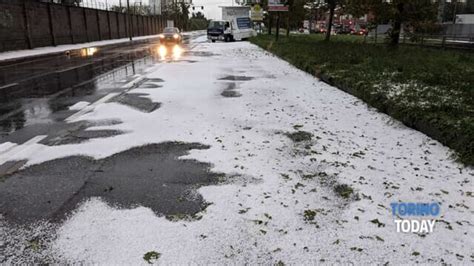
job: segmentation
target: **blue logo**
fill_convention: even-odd
[[[439,215],[440,211],[440,207],[438,203],[432,202],[434,203],[405,203],[401,202],[403,203],[392,203],[390,204],[392,209],[392,215],[397,216],[435,216],[435,217]]]
[[[432,219],[440,215],[440,206],[437,202],[427,203],[401,202],[395,202],[390,204],[392,211],[392,215],[398,218],[394,220],[396,226],[397,232],[410,233],[429,233],[433,232],[434,227],[436,220]]]

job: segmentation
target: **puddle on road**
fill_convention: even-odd
[[[154,111],[160,107],[162,103],[154,102],[148,98],[142,96],[147,96],[147,94],[139,93],[127,93],[118,96],[112,99],[110,102],[117,102],[131,107],[141,111],[149,113]]]
[[[74,144],[81,143],[90,139],[97,138],[103,138],[124,133],[116,130],[87,130],[88,128],[96,126],[104,126],[120,124],[122,121],[114,120],[103,120],[94,122],[82,121],[71,123],[67,123],[63,121],[50,124],[37,124],[19,129],[13,134],[2,136],[0,134],[0,143],[10,142],[20,144],[22,144],[36,136],[41,135],[47,135],[47,138],[40,142],[42,144],[51,146],[55,145]]]
[[[151,89],[163,87],[164,86],[152,83],[146,83],[141,85],[137,88],[142,89]]]
[[[154,63],[147,49],[142,49],[138,51],[124,53],[119,51],[111,60],[108,55],[100,55],[96,58],[76,59],[59,58],[57,62],[53,59],[47,58],[45,62],[41,60],[21,64],[21,70],[18,65],[6,66],[0,66],[1,70],[5,75],[0,75],[0,87],[8,86],[0,91],[0,135],[7,135],[30,125],[59,122],[71,114],[68,107],[80,101],[86,101],[93,102],[110,92],[118,89],[123,85],[119,81],[126,79],[142,71]],[[161,79],[150,79],[149,82],[163,82]],[[58,62],[63,62],[65,66],[56,66]],[[54,68],[49,61],[53,60]]]
[[[222,178],[222,174],[210,172],[210,164],[188,159],[177,159],[193,149],[206,149],[210,147],[196,143],[167,142],[169,143],[154,144],[130,149],[101,160],[94,160],[88,157],[76,156],[59,159],[32,166],[8,176],[0,185],[0,199],[2,203],[0,211],[8,221],[22,224],[42,220],[49,220],[57,223],[63,219],[82,202],[92,197],[99,197],[110,204],[119,208],[133,208],[137,206],[143,206],[151,208],[156,214],[161,215],[180,217],[187,215],[192,216],[206,208],[207,204],[196,190],[201,186],[218,183]]]
[[[53,146],[71,144],[78,144],[82,143],[91,139],[101,138],[105,138],[120,135],[124,133],[123,131],[115,130],[86,130],[85,128],[80,130],[73,132],[65,136],[54,138],[41,143],[43,144]]]
[[[219,54],[214,53],[205,51],[188,51],[188,54],[193,56],[208,57],[219,55]]]
[[[228,83],[227,82],[226,87],[221,93],[221,95],[224,97],[230,98],[235,97],[239,97],[243,96],[237,91],[236,92],[237,87],[236,83],[232,82],[234,83]]]
[[[160,78],[147,78],[145,82],[153,82],[157,83],[164,82],[164,80]]]
[[[248,81],[253,79],[253,77],[245,76],[229,75],[219,79],[220,80],[238,81]]]

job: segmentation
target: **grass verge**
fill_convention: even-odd
[[[406,125],[424,133],[456,151],[460,161],[468,165],[474,165],[474,54],[462,51],[449,51],[420,47],[401,46],[395,49],[387,46],[364,43],[362,38],[347,36],[334,36],[330,42],[324,42],[321,35],[302,35],[286,37],[282,36],[278,42],[274,42],[274,36],[260,35],[251,39],[251,42],[289,62],[298,68],[316,76],[328,83],[354,95],[381,111],[401,121]]]

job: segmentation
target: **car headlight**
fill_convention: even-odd
[[[165,57],[167,54],[167,50],[165,46],[161,45],[160,47],[159,45],[158,52],[159,56],[161,57]]]
[[[177,34],[175,34],[173,35],[174,39],[178,39],[179,37],[179,35]]]
[[[161,39],[165,37],[163,34],[159,34],[159,38]]]
[[[173,48],[172,52],[175,59],[179,59],[179,58],[182,54],[183,51],[182,50],[180,46],[179,45],[175,45]]]

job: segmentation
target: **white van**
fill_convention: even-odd
[[[233,6],[231,7],[222,7],[222,20],[211,20],[207,30],[208,39],[214,42],[217,40],[229,41],[238,40],[243,40],[251,37],[256,35],[256,34],[252,27],[252,22],[250,18],[250,8],[242,6]]]

